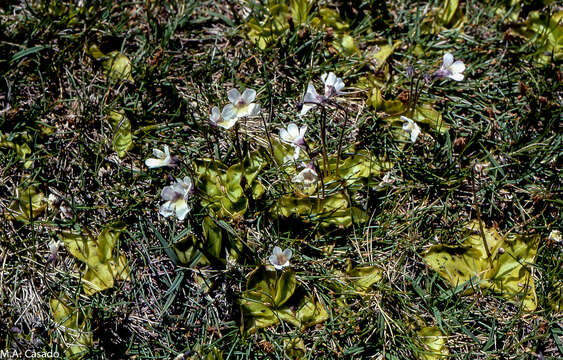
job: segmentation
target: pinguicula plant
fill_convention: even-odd
[[[308,83],[307,92],[298,107],[301,116],[305,115],[308,111],[317,105],[321,107],[321,115],[320,119],[321,137],[323,161],[323,169],[321,179],[324,189],[324,182],[323,178],[328,175],[327,170],[328,158],[326,142],[326,106],[331,106],[344,110],[333,99],[335,97],[344,93],[341,91],[345,86],[343,80],[332,72],[321,74],[321,79],[324,84],[324,95],[319,95],[311,82]],[[336,167],[338,168],[339,160],[341,154],[343,135],[347,125],[347,113],[344,111],[345,119],[339,141]]]

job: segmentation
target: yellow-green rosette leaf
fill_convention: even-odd
[[[442,114],[436,110],[432,108],[432,106],[428,104],[424,104],[417,107],[414,112],[412,119],[417,122],[429,125],[433,130],[437,131],[442,134],[446,132],[450,128],[443,120]]]
[[[30,186],[26,188],[18,188],[17,193],[17,197],[9,207],[6,218],[20,221],[30,221],[40,215],[45,209],[47,205],[47,202],[43,193],[34,186]]]
[[[347,272],[347,277],[350,282],[351,286],[356,290],[360,292],[365,292],[375,284],[381,281],[382,277],[382,270],[374,266],[359,266],[354,268]]]
[[[88,317],[86,313],[78,308],[74,308],[68,305],[64,302],[58,299],[52,298],[49,302],[50,309],[54,322],[58,324],[57,330],[62,332],[64,340],[63,345],[66,349],[66,355],[71,359],[79,359],[84,357],[88,352],[93,342],[92,334],[88,329]]]
[[[114,249],[120,235],[125,230],[124,226],[114,225],[106,228],[94,239],[93,235],[85,234],[75,234],[68,232],[59,233],[59,237],[63,242],[65,247],[70,254],[87,265],[86,272],[82,278],[84,290],[87,295],[92,295],[96,293],[114,287],[114,280],[129,280],[129,270],[126,259],[124,255],[114,255]]]
[[[435,326],[431,327],[425,327],[421,329],[417,332],[419,345],[421,348],[418,354],[419,359],[424,360],[437,360],[446,359],[449,352],[448,348],[446,346],[446,341],[447,337],[443,335],[443,334],[439,328]]]
[[[102,65],[108,77],[113,80],[124,80],[134,82],[131,73],[132,67],[129,58],[125,55],[118,51],[113,51],[105,55],[96,44],[90,46],[89,53],[94,59],[102,61]]]
[[[284,354],[288,356],[291,359],[303,359],[307,351],[304,342],[302,338],[295,337],[288,339],[284,339],[283,344]]]
[[[11,149],[15,151],[17,156],[20,160],[24,161],[24,167],[27,168],[31,167],[31,161],[25,161],[27,156],[32,152],[30,147],[28,144],[32,140],[28,133],[20,133],[16,135],[4,134],[0,133],[0,149]]]
[[[491,259],[488,258],[486,249],[477,222],[473,221],[469,226],[470,232],[465,238],[461,245],[433,245],[424,256],[425,263],[433,269],[454,287],[461,285],[470,280],[484,288],[488,288],[498,293],[508,300],[522,305],[525,311],[534,311],[537,306],[537,301],[533,277],[530,272],[529,266],[534,263],[538,246],[538,237],[521,235],[505,237],[500,236],[493,228],[484,228],[484,237],[491,255]]]
[[[274,291],[274,306],[279,308],[288,301],[295,291],[297,283],[295,273],[291,270],[287,271],[283,271],[278,277]]]
[[[205,217],[202,223],[204,237],[206,241],[205,248],[209,254],[216,258],[220,258],[220,254],[222,247],[222,229],[215,223],[211,217]]]
[[[498,254],[495,263],[494,273],[490,276],[486,285],[496,292],[502,293],[505,298],[517,303],[522,303],[523,307],[526,311],[534,311],[537,306],[537,299],[534,281],[530,271],[530,265],[534,263],[538,248],[539,242],[539,236],[531,236],[515,235],[507,238],[503,245],[504,253]]]
[[[114,135],[112,142],[113,148],[117,153],[120,158],[123,158],[126,154],[133,146],[131,126],[129,119],[125,116],[123,111],[116,111],[112,110],[110,113],[109,119],[113,129]]]
[[[377,41],[375,46],[366,56],[371,66],[373,71],[377,71],[381,69],[386,63],[388,59],[393,53],[397,47],[401,46],[401,40],[396,40],[390,44],[385,40]]]
[[[311,297],[305,297],[300,300],[297,311],[295,317],[300,321],[300,325],[304,328],[322,323],[328,319],[329,315],[320,302],[316,301]]]
[[[298,26],[305,24],[308,18],[311,9],[314,1],[306,0],[290,0],[291,16],[294,24]]]

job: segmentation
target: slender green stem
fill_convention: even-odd
[[[239,123],[235,124],[234,132],[235,136],[234,141],[235,147],[240,161],[242,174],[241,179],[241,183],[245,181],[246,177],[245,176],[245,172],[244,159],[243,152],[241,146],[239,132]]]
[[[321,141],[322,145],[323,165],[323,173],[322,177],[324,177],[328,175],[327,173],[328,159],[326,141],[326,111],[325,107],[322,107],[321,116]]]
[[[342,147],[343,139],[345,131],[347,127],[348,119],[348,115],[344,108],[343,108],[339,105],[335,103],[334,105],[338,107],[339,109],[343,110],[345,116],[345,120],[343,125],[341,131],[339,139],[337,155],[336,166],[336,174],[338,177],[339,162],[340,162]]]
[[[473,199],[479,227],[480,234],[482,238],[483,243],[486,253],[491,269],[494,267],[492,258],[490,250],[488,246],[484,229],[481,218],[480,210],[477,201],[475,186],[475,177],[474,166],[472,166],[472,185]]]

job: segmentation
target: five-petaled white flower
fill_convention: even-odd
[[[306,143],[304,138],[307,127],[306,125],[300,128],[294,123],[288,123],[287,129],[281,128],[280,131],[280,139],[284,142],[289,144],[294,147],[294,154],[293,159],[299,158],[300,148],[306,148]]]
[[[325,97],[328,98],[338,95],[342,94],[341,90],[345,85],[342,79],[338,77],[332,72],[325,74],[327,73],[321,75],[321,79],[325,86]]]
[[[342,94],[341,90],[345,85],[341,78],[338,77],[332,72],[328,73],[321,74],[321,79],[325,86],[324,91],[325,89],[324,95],[319,95],[314,87],[310,81],[308,84],[306,94],[305,94],[301,109],[300,116],[304,115],[311,109],[315,106],[325,103],[328,99],[334,96]]]
[[[231,128],[240,118],[248,116],[254,116],[260,114],[260,105],[253,102],[256,96],[256,91],[252,89],[245,89],[241,96],[240,92],[236,89],[232,89],[227,92],[227,95],[231,104],[228,104],[223,108],[222,113],[223,120],[216,122],[217,125],[227,129]],[[212,112],[212,119],[214,115]]]
[[[404,121],[402,128],[403,130],[409,134],[410,134],[410,138],[413,143],[416,141],[421,131],[419,126],[411,119],[404,116],[400,116],[400,120]]]
[[[309,164],[295,176],[292,178],[292,182],[298,183],[302,183],[306,185],[310,185],[316,183],[318,180],[318,175],[316,171],[314,169],[312,164]]]
[[[286,249],[282,251],[281,247],[275,246],[273,250],[273,253],[269,258],[270,263],[273,265],[276,270],[280,270],[284,268],[285,267],[290,266],[289,260],[291,259],[292,255],[292,250],[290,249]]]
[[[175,212],[178,219],[182,221],[191,209],[187,202],[193,190],[193,184],[190,178],[187,176],[182,179],[177,179],[175,183],[170,186],[164,187],[161,194],[161,198],[167,202],[161,205],[159,212],[162,216],[167,217],[171,216]]]
[[[440,69],[434,73],[434,77],[443,78],[447,77],[453,80],[458,81],[462,81],[464,78],[463,71],[465,70],[465,66],[463,62],[459,60],[455,61],[451,53],[446,53],[443,57],[443,63]]]
[[[164,151],[157,149],[153,149],[153,155],[157,158],[150,158],[146,159],[145,163],[148,168],[157,168],[162,167],[169,166],[173,167],[178,165],[176,157],[171,157],[168,146],[164,144]]]

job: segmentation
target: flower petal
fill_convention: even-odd
[[[219,126],[227,130],[231,128],[235,125],[238,120],[238,117],[235,116],[227,120],[226,119],[221,121],[217,123],[217,126]]]
[[[293,182],[306,184],[306,185],[315,183],[318,179],[318,177],[317,173],[313,170],[309,168],[305,168],[298,174],[292,178]]]
[[[299,136],[300,138],[304,138],[305,134],[307,130],[307,126],[305,124],[304,126],[300,128],[299,132]]]
[[[161,194],[161,198],[164,200],[170,201],[174,199],[178,196],[177,193],[173,187],[174,186],[167,186],[163,188]]]
[[[253,103],[249,105],[248,115],[246,116],[256,116],[260,114],[260,112],[261,108],[259,104]]]
[[[453,74],[458,73],[462,73],[465,69],[465,65],[462,61],[458,60],[449,66],[449,69]]]
[[[303,104],[301,111],[299,115],[302,116],[304,116],[308,111],[314,107],[316,106],[312,104]]]
[[[337,78],[336,83],[335,81],[334,87],[338,95],[339,94],[341,93],[340,90],[346,86],[341,78]]]
[[[453,80],[458,81],[462,81],[464,79],[464,75],[461,73],[454,73],[448,76],[448,77]]]
[[[452,54],[448,52],[444,54],[443,59],[443,63],[442,67],[445,68],[449,67],[453,63],[454,59]]]
[[[275,255],[270,255],[269,257],[269,261],[275,268],[279,270],[278,266],[279,266],[277,259],[277,256]]]
[[[228,122],[230,120],[237,117],[237,112],[235,106],[231,104],[228,104],[223,108],[222,113],[223,120]],[[220,121],[216,123],[220,126],[221,121]]]
[[[280,131],[280,139],[285,142],[291,142],[292,140],[291,136],[285,128],[281,128]]]
[[[289,134],[292,142],[297,138],[299,137],[299,129],[295,123],[289,123],[287,127],[287,131]]]
[[[279,246],[275,246],[273,249],[273,255],[277,256],[281,254],[282,254],[282,250]]]
[[[290,249],[285,249],[283,252],[283,254],[288,261],[291,259],[292,255],[292,250]]]
[[[166,202],[160,206],[159,213],[166,218],[170,216],[174,213],[174,207],[171,201],[168,201]]]
[[[180,220],[184,220],[185,216],[189,213],[191,209],[183,198],[175,202],[176,217]]]
[[[295,145],[294,150],[293,160],[297,160],[299,157],[300,151],[300,147]]]
[[[331,72],[327,75],[326,73],[321,76],[321,79],[325,85],[325,89],[328,86],[332,86],[334,87],[336,80],[337,79],[335,74],[332,72]]]
[[[227,94],[229,101],[233,104],[237,104],[241,99],[241,95],[238,89],[235,88],[228,91]]]
[[[162,159],[158,159],[150,158],[148,159],[146,159],[145,162],[146,166],[151,169],[165,166],[169,165]]]
[[[302,101],[306,104],[316,103],[320,103],[319,98],[320,100],[320,97],[316,91],[312,83],[309,83],[308,86],[306,93],[304,97],[304,101]]]
[[[189,176],[185,176],[183,179],[183,183],[186,190],[189,192],[193,189],[193,183],[190,177]]]
[[[156,158],[160,159],[164,159],[166,156],[166,154],[162,151],[158,149],[153,149],[153,154]]]
[[[252,89],[245,89],[242,95],[242,99],[246,104],[250,104],[251,103],[255,100],[256,96],[256,91]]]
[[[421,131],[419,126],[415,123],[413,121],[413,126],[411,132],[410,131],[410,136],[411,142],[415,143]]]
[[[221,113],[218,107],[216,106],[215,105],[212,109],[212,111],[210,117],[210,122],[214,124],[215,124],[219,121],[221,117]]]

